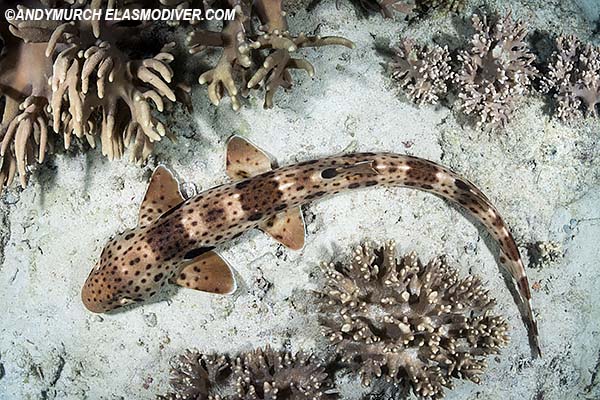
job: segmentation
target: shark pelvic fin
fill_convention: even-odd
[[[232,271],[228,263],[221,258],[218,254],[213,251],[208,251],[188,261],[182,262],[182,266],[179,273],[170,281],[180,286],[201,291],[220,294],[229,294],[235,292],[236,286]]]
[[[285,246],[293,250],[299,250],[304,246],[305,238],[305,226],[304,221],[300,207],[295,207],[280,213],[274,216],[260,225],[260,229]]]
[[[242,137],[233,135],[228,141],[227,146],[226,171],[228,176],[234,181],[246,179],[272,170],[274,162],[266,153],[255,146]]]
[[[179,204],[184,200],[179,189],[179,183],[170,171],[165,167],[161,165],[155,169],[151,178],[145,195],[140,207],[139,214],[139,218],[138,222],[140,226],[148,225],[157,219],[161,215]]]

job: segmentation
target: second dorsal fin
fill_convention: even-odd
[[[165,167],[161,165],[155,169],[151,178],[145,195],[140,207],[138,224],[141,226],[148,225],[157,219],[161,215],[179,204],[184,200],[179,189],[179,183],[170,171]]]
[[[233,181],[241,180],[270,171],[274,165],[273,161],[266,153],[255,146],[242,137],[233,135],[228,141],[227,144],[226,168],[227,174]]]

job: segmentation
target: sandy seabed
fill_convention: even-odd
[[[437,17],[408,26],[405,22],[359,17],[350,4],[324,1],[309,14],[297,3],[291,19],[293,32],[318,28],[318,33],[346,36],[357,44],[356,50],[332,47],[304,51],[318,71],[315,80],[299,74],[293,92],[277,94],[275,109],[263,111],[260,97],[252,97],[238,113],[223,104],[217,109],[208,103],[205,86],[193,88],[194,118],[180,111],[170,122],[178,143],[161,142],[149,164],[141,168],[123,161],[108,162],[95,152],[58,155],[36,171],[27,190],[11,189],[1,197],[0,209],[0,399],[149,399],[168,389],[168,360],[190,346],[205,351],[239,351],[265,345],[323,352],[328,343],[321,337],[316,313],[304,300],[319,283],[314,277],[319,261],[347,258],[353,246],[365,239],[395,239],[401,252],[415,251],[425,260],[444,253],[463,275],[474,273],[483,277],[510,325],[511,344],[497,357],[493,357],[480,385],[459,381],[447,399],[600,399],[600,245],[600,121],[588,120],[566,125],[548,116],[542,97],[528,96],[505,131],[495,135],[472,128],[447,107],[414,107],[398,91],[383,66],[388,57],[377,50],[407,35],[424,42],[441,37],[462,41],[469,22],[457,17]],[[510,226],[524,256],[533,242],[557,243],[562,258],[526,270],[536,289],[533,293],[544,357],[533,359],[520,313],[494,259],[496,249],[480,226],[472,224],[461,211],[435,196],[414,190],[378,188],[344,194],[306,206],[307,240],[302,252],[289,251],[259,231],[248,232],[220,251],[235,269],[240,287],[234,296],[222,297],[171,287],[154,302],[111,315],[92,315],[80,302],[80,289],[108,237],[136,224],[137,210],[153,166],[161,162],[171,167],[184,182],[194,183],[199,191],[225,182],[224,149],[226,138],[235,133],[244,136],[278,158],[280,165],[348,151],[386,151],[409,154],[440,162],[470,179],[488,195]],[[600,9],[596,3],[526,0],[509,2],[514,17],[528,20],[530,31],[573,34],[600,45],[600,36],[593,33]],[[340,376],[338,383],[345,399],[360,399],[367,393],[352,376]],[[482,6],[504,11],[506,2],[470,2],[468,12]]]

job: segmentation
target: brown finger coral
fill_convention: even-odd
[[[562,120],[569,120],[582,117],[584,115],[598,117],[598,108],[600,104],[600,48],[589,44],[583,44],[576,36],[561,36],[556,39],[557,50],[552,55],[548,70],[542,81],[542,90],[554,96],[555,115]]]
[[[170,383],[174,391],[164,396],[158,396],[159,399],[204,400],[207,399],[250,400],[302,399],[313,400],[327,397],[332,384],[330,379],[325,371],[325,367],[312,356],[304,353],[293,354],[286,351],[275,351],[268,347],[241,354],[232,362],[227,356],[203,355],[196,351],[187,351],[172,362],[171,378]]]
[[[194,350],[189,350],[172,360],[171,367],[172,365],[170,384],[174,391],[164,396],[158,396],[159,399],[176,399],[191,400],[220,399],[230,398],[235,392],[232,377],[232,366],[228,357],[202,354]]]
[[[460,52],[459,57],[460,67],[456,77],[462,109],[466,114],[478,116],[478,126],[483,124],[493,127],[504,127],[512,115],[518,100],[530,91],[533,78],[539,73],[533,65],[535,58],[525,40],[528,31],[521,21],[514,22],[510,14],[492,22],[484,16],[473,15],[472,22],[475,32],[471,40],[471,48]]]
[[[478,382],[486,367],[486,356],[497,353],[508,341],[507,324],[503,318],[492,315],[494,301],[483,288],[480,279],[472,276],[460,280],[456,271],[439,258],[423,265],[413,253],[397,259],[395,243],[389,242],[378,248],[365,243],[356,249],[350,263],[322,264],[327,278],[320,307],[324,334],[336,348],[342,359],[359,370],[364,385],[370,385],[372,380],[382,376],[406,389],[411,389],[419,398],[436,399],[443,397],[445,388],[451,388],[453,377]]]
[[[2,53],[0,57],[0,95],[3,100],[2,120],[0,124],[0,188],[11,183],[18,170],[22,187],[26,185],[26,167],[38,161],[43,163],[48,147],[52,145],[48,133],[50,117],[47,109],[50,92],[47,80],[51,72],[51,61],[44,56],[45,45],[36,43],[26,43],[10,33],[8,24],[0,22],[0,33],[3,43]]]
[[[62,135],[65,148],[69,148],[73,137],[84,138],[93,148],[99,136],[103,154],[112,159],[121,157],[125,147],[132,146],[131,158],[137,161],[145,159],[151,151],[153,144],[167,134],[165,126],[153,115],[153,111],[163,112],[165,102],[175,102],[175,95],[170,86],[173,75],[169,65],[173,58],[170,45],[149,48],[141,45],[140,36],[147,26],[95,21],[90,22],[32,21],[14,20],[3,24],[0,30],[5,46],[0,63],[1,84],[0,91],[5,100],[0,131],[1,147],[0,184],[5,185],[10,183],[18,170],[22,186],[26,184],[26,167],[37,161],[42,162],[53,141],[51,130]],[[142,7],[142,2],[120,2],[96,0],[76,1],[42,1],[41,6],[64,8]],[[40,3],[31,0],[32,7],[39,7]]]
[[[451,60],[448,48],[435,45],[430,47],[419,46],[409,39],[403,39],[395,50],[394,62],[390,65],[393,70],[392,77],[397,80],[411,101],[418,104],[436,104],[448,93],[448,82],[452,80],[453,75],[450,64]]]
[[[190,53],[197,53],[209,47],[222,47],[223,51],[220,59],[215,67],[203,73],[199,78],[199,83],[208,84],[208,96],[213,104],[218,105],[226,91],[229,96],[234,110],[240,109],[239,94],[246,95],[250,89],[264,89],[265,93],[264,108],[272,108],[274,95],[280,86],[287,90],[293,85],[291,70],[298,69],[306,71],[310,77],[314,75],[314,66],[304,59],[292,56],[299,48],[333,45],[341,45],[352,48],[354,43],[344,38],[332,37],[308,36],[302,33],[296,36],[289,32],[286,14],[283,10],[281,0],[259,0],[251,3],[246,0],[229,0],[222,7],[235,9],[235,20],[227,21],[221,33],[197,28],[188,35],[188,45]],[[257,27],[253,22],[254,18],[260,22]]]

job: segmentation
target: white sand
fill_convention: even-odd
[[[159,143],[155,160],[166,163],[183,179],[205,189],[224,182],[224,142],[231,133],[240,133],[277,157],[281,165],[351,150],[404,152],[437,161],[460,172],[487,193],[513,230],[524,255],[527,244],[551,240],[560,244],[565,256],[557,262],[528,272],[531,282],[540,286],[533,293],[545,357],[533,361],[525,330],[516,305],[494,259],[496,250],[483,230],[466,219],[463,212],[432,195],[408,189],[373,189],[340,195],[305,207],[308,232],[306,247],[300,252],[287,251],[258,230],[247,233],[220,251],[236,270],[241,288],[233,297],[220,297],[177,288],[168,289],[156,302],[112,315],[96,316],[85,310],[79,298],[80,288],[109,236],[132,225],[152,167],[140,168],[123,161],[109,163],[96,152],[57,156],[34,177],[26,190],[9,190],[0,205],[0,240],[4,260],[0,267],[0,374],[0,399],[149,399],[168,388],[168,359],[189,347],[233,352],[267,344],[322,352],[325,347],[314,311],[304,301],[317,282],[309,276],[320,260],[341,259],[362,239],[395,239],[401,251],[416,251],[424,260],[444,253],[463,274],[476,273],[484,277],[498,301],[498,311],[509,319],[512,341],[499,357],[493,358],[481,385],[459,382],[447,399],[599,399],[600,283],[600,123],[588,120],[569,128],[544,114],[542,99],[528,98],[504,134],[487,134],[459,124],[453,111],[440,107],[415,108],[400,96],[381,66],[386,60],[373,46],[393,42],[402,34],[424,40],[463,31],[466,25],[438,17],[407,28],[404,22],[384,21],[378,16],[358,20],[352,7],[344,2],[339,10],[326,1],[309,16],[302,10],[291,17],[294,32],[319,26],[319,33],[343,35],[357,42],[356,50],[332,47],[303,51],[318,71],[313,81],[300,73],[292,93],[276,95],[276,109],[263,111],[261,98],[253,98],[240,113],[232,112],[226,103],[217,109],[208,104],[205,87],[194,88],[194,119],[181,113],[174,128],[179,143]],[[590,36],[592,30],[575,2],[524,0],[514,3],[514,16],[527,18],[534,28]],[[340,387],[347,399],[360,399],[361,389],[347,376]]]

